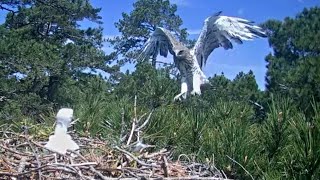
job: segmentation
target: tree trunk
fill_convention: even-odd
[[[58,89],[59,79],[59,77],[57,76],[50,76],[49,79],[49,81],[47,93],[47,99],[52,102],[54,102],[55,98],[55,95]]]

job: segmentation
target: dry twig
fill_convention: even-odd
[[[226,155],[229,159],[238,165],[250,176],[252,180],[254,180],[253,176],[238,162],[230,157],[231,156]]]

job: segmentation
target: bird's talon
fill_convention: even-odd
[[[174,96],[174,101],[181,101],[181,96],[176,96],[175,98]]]
[[[183,94],[179,94],[174,97],[174,101],[183,101],[181,100],[186,99],[186,95],[188,94],[185,93],[181,93]]]
[[[193,95],[201,95],[201,91],[199,90],[193,90],[193,92],[192,90],[190,94]]]

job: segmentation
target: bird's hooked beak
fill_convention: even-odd
[[[181,56],[183,51],[184,50],[178,49],[180,50],[176,50],[174,51],[176,56]]]

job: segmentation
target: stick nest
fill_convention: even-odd
[[[79,137],[72,135],[74,139],[80,147],[80,151],[70,151],[65,155],[50,151],[44,147],[45,140],[42,141],[37,138],[27,135],[23,135],[12,132],[2,132],[2,138],[0,140],[0,179],[114,179],[122,178],[135,179],[176,179],[180,178],[187,179],[220,179],[227,178],[221,172],[212,165],[197,163],[185,157],[174,160],[170,157],[171,152],[165,149],[150,153],[147,151],[133,153],[123,147],[115,146],[111,147],[108,143],[100,139],[95,138]]]

